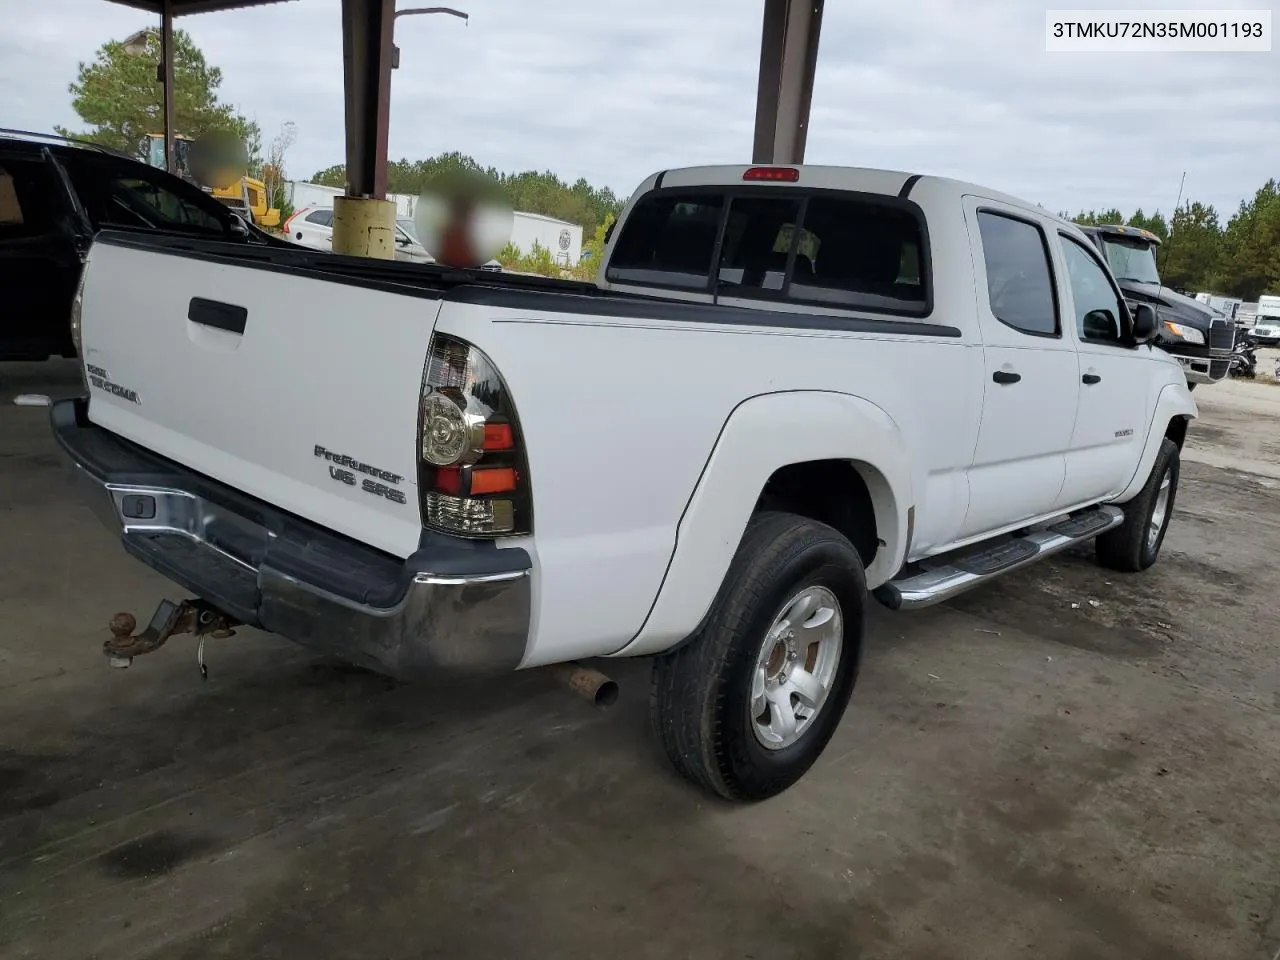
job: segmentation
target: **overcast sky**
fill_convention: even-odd
[[[1280,175],[1280,52],[1243,54],[1052,54],[1044,51],[1044,4],[1015,0],[897,0],[881,3],[829,0],[826,6],[807,152],[808,162],[881,167],[961,177],[1025,197],[1055,210],[1110,207],[1172,210],[1183,170],[1187,170],[1187,196],[1216,204],[1224,219],[1268,177]],[[469,25],[447,16],[401,18],[396,28],[402,66],[392,75],[391,157],[416,159],[455,149],[504,170],[551,169],[570,182],[580,175],[625,195],[647,174],[669,166],[750,160],[761,0],[540,0],[452,0],[472,15]],[[290,174],[301,179],[343,159],[342,59],[338,0],[295,0],[254,9],[188,16],[178,21],[225,76],[220,95],[262,126],[265,144],[288,119],[297,123],[298,138],[287,159]],[[147,14],[104,0],[0,0],[0,125],[39,130],[78,125],[67,90],[80,60],[91,60],[99,45],[154,22]],[[1268,7],[1257,0],[1226,4],[1128,1],[1127,7]]]

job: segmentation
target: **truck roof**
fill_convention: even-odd
[[[798,171],[794,179],[784,179],[774,176],[761,176],[758,182],[812,189],[834,189],[906,197],[922,186],[931,188],[934,195],[951,196],[957,199],[966,195],[974,195],[1019,207],[1062,223],[1078,226],[1027,200],[976,184],[951,178],[886,169],[825,165],[737,165],[704,166],[669,169],[650,176],[637,189],[637,195],[658,188],[720,186],[735,186],[754,181],[746,176],[748,171],[759,169]]]

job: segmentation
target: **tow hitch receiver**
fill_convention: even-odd
[[[103,643],[103,651],[113,667],[127,668],[135,657],[153,652],[162,646],[174,635],[190,633],[198,638],[197,659],[202,678],[207,678],[208,673],[203,658],[204,641],[209,638],[221,639],[235,635],[236,621],[202,600],[190,599],[181,603],[165,600],[158,605],[148,625],[141,633],[134,635],[137,624],[136,617],[126,612],[116,613],[109,625],[112,637]]]

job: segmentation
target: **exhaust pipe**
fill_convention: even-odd
[[[555,677],[572,691],[601,709],[610,706],[617,701],[619,690],[617,683],[602,673],[575,661],[554,665],[549,668]]]

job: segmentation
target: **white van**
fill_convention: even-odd
[[[1264,295],[1259,297],[1255,322],[1252,333],[1255,338],[1260,345],[1273,346],[1280,342],[1280,295]]]

